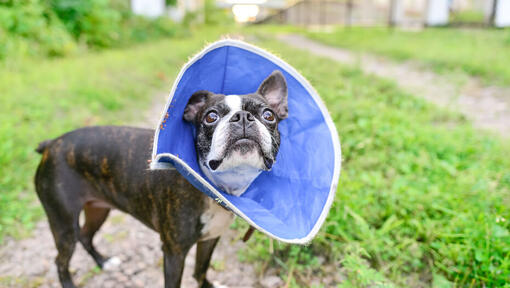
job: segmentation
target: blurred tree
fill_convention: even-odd
[[[204,7],[204,22],[209,25],[215,25],[230,24],[235,23],[231,12],[221,8],[217,7],[215,0],[205,0]]]
[[[73,40],[68,33],[62,23],[53,11],[44,2],[36,0],[22,0],[18,1],[8,0],[0,0],[0,59],[12,54],[42,54],[51,56],[64,55],[73,51],[75,47]]]
[[[76,41],[84,47],[101,48],[124,45],[129,43],[146,41],[151,39],[176,35],[178,29],[177,25],[167,18],[149,19],[133,15],[130,8],[130,0],[0,0],[0,60],[9,56],[14,57],[15,55],[60,56],[69,54],[76,50]]]
[[[52,9],[58,16],[64,24],[68,30],[77,40],[82,41],[89,45],[103,47],[111,46],[119,37],[120,24],[121,20],[121,14],[110,5],[110,1],[106,0],[46,0]]]

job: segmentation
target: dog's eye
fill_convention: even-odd
[[[265,110],[262,115],[262,116],[265,120],[269,122],[273,122],[275,120],[275,116],[274,116],[273,112],[272,112],[269,110]]]
[[[215,122],[219,119],[219,117],[217,113],[213,111],[209,112],[206,116],[205,119],[204,119],[207,124],[211,124]]]

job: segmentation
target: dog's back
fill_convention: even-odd
[[[157,184],[158,181],[144,181],[148,178],[154,177],[157,173],[152,173],[148,169],[147,159],[150,159],[151,143],[153,131],[148,129],[124,127],[105,126],[83,128],[69,132],[55,139],[42,142],[36,150],[43,155],[35,177],[36,189],[40,198],[55,196],[61,201],[66,201],[65,205],[72,207],[72,210],[76,210],[87,202],[93,202],[97,204],[110,205],[130,213],[132,212],[127,198],[136,197],[136,194],[153,187],[146,187],[148,183]],[[176,176],[171,171],[165,175],[170,178]],[[56,187],[50,187],[56,183]]]

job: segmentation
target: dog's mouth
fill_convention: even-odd
[[[260,154],[261,154],[262,150],[261,146],[258,142],[253,139],[245,137],[232,141],[231,144],[227,149],[225,154],[227,155],[234,152],[238,152],[242,155],[244,155],[251,152],[255,150]]]
[[[238,139],[234,141],[234,145],[248,145],[257,144],[258,146],[258,143],[253,140],[249,138],[242,138]]]
[[[261,146],[259,142],[253,139],[246,137],[243,137],[233,140],[226,150],[223,157],[219,159],[213,159],[208,161],[207,165],[211,171],[216,171],[226,158],[231,157],[242,157],[245,155],[251,155],[248,153],[255,153],[259,156],[256,157],[261,157],[263,161],[265,167],[261,167],[258,169],[265,170],[270,170],[274,162],[272,158],[264,156]],[[232,153],[236,153],[237,156],[233,156]]]
[[[238,152],[242,155],[246,155],[246,154],[254,151],[255,149],[261,156],[262,154],[262,149],[260,144],[257,140],[250,137],[240,137],[236,139],[234,139],[229,143],[231,143],[228,147],[225,152],[225,156],[230,156],[228,155],[234,152]]]

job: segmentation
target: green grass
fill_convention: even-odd
[[[358,51],[371,52],[387,56],[399,60],[417,60],[427,64],[439,71],[461,70],[470,75],[478,76],[491,83],[510,84],[510,30],[465,30],[442,28],[444,29],[429,29],[419,32],[413,32],[380,28],[336,28],[332,33],[318,32],[304,32],[307,36],[330,45],[342,47]]]
[[[476,130],[461,116],[444,111],[398,89],[393,83],[365,75],[354,67],[343,67],[301,51],[293,49],[259,35],[265,47],[282,55],[308,78],[326,102],[340,134],[343,154],[343,168],[334,205],[319,235],[310,245],[302,247],[274,243],[275,248],[272,254],[268,238],[259,233],[242,254],[244,259],[262,261],[261,268],[271,264],[279,267],[282,275],[291,283],[307,287],[307,275],[319,273],[326,266],[338,267],[333,269],[347,278],[342,287],[390,286],[411,287],[429,286],[442,287],[501,287],[510,283],[510,170],[509,145],[496,136]]]
[[[139,118],[140,111],[148,107],[156,92],[168,91],[175,76],[183,63],[194,53],[204,45],[207,39],[212,40],[217,39],[218,31],[209,31],[205,33],[197,32],[194,38],[174,39],[160,41],[123,50],[116,50],[70,58],[38,61],[28,60],[22,63],[11,62],[0,69],[0,166],[0,242],[3,235],[23,236],[33,225],[35,220],[43,214],[33,189],[33,178],[40,156],[34,150],[40,141],[51,138],[78,127],[99,124],[127,124]]]
[[[450,22],[455,23],[476,24],[483,24],[486,22],[484,13],[482,11],[470,10],[467,10],[463,11],[456,11],[450,14]]]

